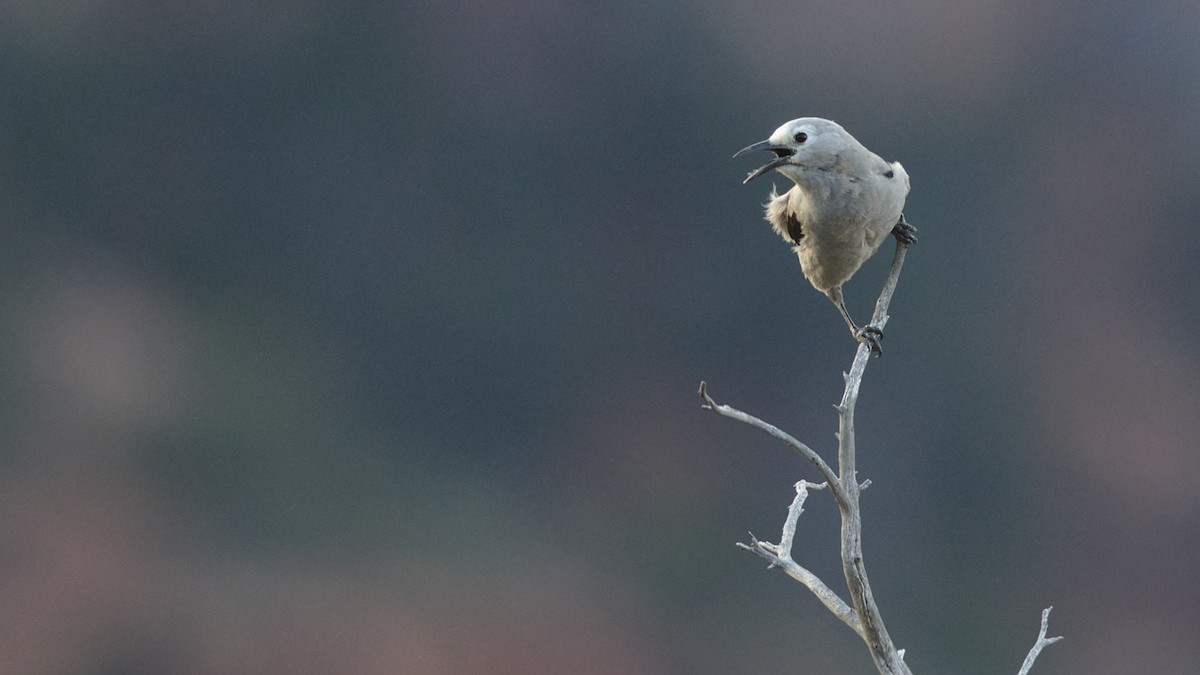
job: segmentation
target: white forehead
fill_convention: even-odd
[[[804,132],[811,136],[822,134],[846,134],[845,130],[838,124],[830,120],[814,117],[806,117],[792,120],[782,125],[771,135],[770,140],[777,142],[792,138],[797,132]]]

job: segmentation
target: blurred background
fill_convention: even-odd
[[[733,546],[750,535],[776,539],[797,479],[817,476],[770,437],[700,410],[695,390],[703,378],[716,398],[777,423],[833,459],[836,402],[855,347],[835,309],[803,279],[793,255],[760,216],[771,178],[740,184],[759,159],[730,156],[795,116],[828,116],[913,177],[905,215],[920,231],[891,310],[884,357],[869,364],[858,411],[866,559],[889,630],[915,672],[1014,673],[1034,640],[1042,607],[1055,605],[1050,632],[1068,638],[1043,652],[1035,673],[1200,673],[1200,351],[1200,192],[1200,5],[1191,0],[1136,3],[912,2],[402,2],[6,1],[0,5],[0,665],[2,673],[873,673],[864,645],[796,583]],[[814,493],[799,527],[796,559],[840,589],[836,511],[827,493]],[[866,317],[886,272],[891,244],[846,287],[852,314]]]

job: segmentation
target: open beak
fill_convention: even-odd
[[[764,140],[746,147],[738,151],[733,157],[737,157],[745,153],[753,151],[769,151],[777,155],[773,160],[749,173],[743,182],[744,184],[784,164],[788,164],[788,159],[794,154],[793,150],[785,146],[777,145],[768,140]]]

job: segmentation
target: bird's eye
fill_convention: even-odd
[[[795,141],[800,144],[804,143],[808,137],[805,132],[797,132],[793,137]]]

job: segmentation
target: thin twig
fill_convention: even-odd
[[[808,588],[829,611],[857,634],[862,635],[862,625],[856,612],[830,588],[811,572],[794,561],[780,558],[764,547],[764,543],[753,538],[750,544],[737,543],[738,547],[748,551],[768,561],[771,567],[778,567],[788,575]]]
[[[810,488],[821,489],[827,487],[827,483],[815,484],[802,480],[795,484],[796,496],[789,508],[779,545],[761,541],[751,533],[751,544],[737,543],[738,547],[751,552],[768,561],[771,567],[781,568],[790,576],[804,585],[839,619],[845,623],[853,630],[861,635],[862,626],[855,611],[830,588],[814,574],[794,561],[791,554],[797,524]]]
[[[808,496],[809,486],[816,490],[825,489],[828,483],[812,484],[807,481],[801,480],[794,485],[796,496],[789,508],[788,516],[782,529],[781,537],[777,552],[782,557],[792,559],[791,553],[794,543],[794,538],[798,523],[799,517],[803,512],[803,506]]]
[[[1060,636],[1048,638],[1046,636],[1048,629],[1048,618],[1053,606],[1043,609],[1040,630],[1037,640],[1029,652],[1024,661],[1018,675],[1027,675],[1030,671],[1036,659],[1044,647],[1064,639]]]
[[[708,393],[706,382],[700,381],[698,394],[705,402],[702,407],[725,417],[739,421],[765,432],[787,444],[816,468],[829,486],[836,501],[841,504],[846,498],[837,475],[829,465],[811,448],[775,426],[751,415],[726,405],[717,404]]]

